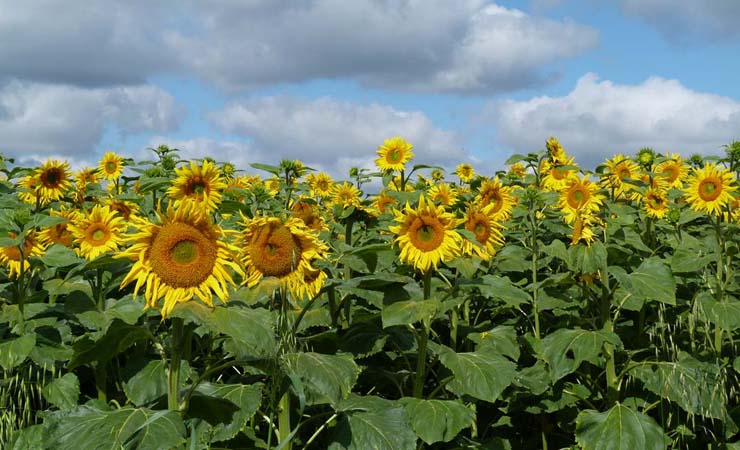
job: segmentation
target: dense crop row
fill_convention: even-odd
[[[449,174],[440,167],[413,165],[412,145],[401,138],[391,138],[377,149],[377,172],[353,168],[348,181],[337,181],[296,161],[251,165],[263,175],[245,175],[228,162],[179,160],[177,150],[159,146],[154,161],[134,161],[108,152],[98,166],[73,173],[66,162],[50,160],[38,168],[22,168],[3,158],[0,189],[0,447],[12,449],[211,449],[228,448],[397,450],[434,449],[592,449],[739,448],[738,409],[740,302],[737,297],[740,143],[731,143],[722,159],[658,154],[646,147],[632,157],[618,155],[591,171],[579,167],[554,137],[539,152],[511,157],[507,171],[483,175],[465,163]]]

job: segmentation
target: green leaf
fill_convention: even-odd
[[[699,294],[698,299],[707,316],[708,320],[712,323],[717,325],[728,332],[740,328],[740,301],[729,298],[722,302],[718,302],[707,292],[703,292]]]
[[[576,419],[576,440],[583,450],[666,450],[670,441],[660,426],[651,417],[633,410],[617,402],[617,404],[606,412],[600,413],[594,410],[585,410],[580,412]]]
[[[481,294],[486,297],[497,300],[501,300],[510,306],[517,307],[523,304],[527,304],[531,302],[531,297],[527,292],[514,285],[508,278],[492,275],[486,275],[482,277],[482,282],[480,285]]]
[[[48,402],[61,409],[68,409],[76,406],[80,393],[80,385],[77,376],[73,373],[67,373],[60,378],[54,380],[49,383],[41,390],[44,397]]]
[[[135,343],[146,340],[153,339],[151,332],[145,327],[126,324],[119,319],[115,319],[108,328],[105,334],[96,341],[89,336],[85,336],[74,344],[74,354],[67,366],[69,370],[82,365],[95,361],[104,362],[108,361],[118,354],[126,350]]]
[[[415,300],[399,301],[383,306],[382,315],[383,328],[387,328],[391,326],[412,324],[431,317],[436,313],[440,305],[438,300],[431,299],[425,300]]]
[[[459,401],[445,400],[427,400],[405,397],[398,401],[403,405],[410,420],[411,425],[418,437],[428,444],[439,442],[449,442],[463,429],[471,426],[475,420],[475,413]]]
[[[130,378],[126,382],[123,387],[127,397],[135,406],[140,406],[153,401],[161,397],[167,393],[167,382],[166,363],[161,360],[154,360],[148,362],[145,366]]]
[[[185,427],[179,414],[175,411],[156,411],[140,408],[124,408],[112,411],[101,411],[88,406],[80,406],[71,410],[65,410],[49,414],[44,423],[47,433],[45,437],[45,448],[52,448],[56,450],[117,450],[121,449],[152,450],[167,450],[179,447],[185,442]]]
[[[134,299],[132,295],[127,295],[112,302],[104,312],[105,317],[109,320],[119,319],[125,323],[131,325],[135,325],[140,317],[146,314],[143,301]]]
[[[453,374],[455,378],[445,388],[458,395],[467,395],[490,402],[495,402],[506,387],[510,385],[516,376],[516,365],[506,358],[491,349],[483,349],[475,352],[457,353],[446,347],[440,347],[440,360]]]
[[[680,273],[696,272],[703,269],[712,259],[712,255],[701,254],[704,253],[701,249],[688,245],[682,243],[674,252],[670,262],[673,272]]]
[[[511,326],[499,326],[493,329],[479,333],[470,333],[467,337],[478,344],[477,351],[486,348],[490,348],[501,354],[510,357],[513,361],[519,360],[520,352],[515,329]]]
[[[312,404],[330,403],[335,405],[348,396],[358,377],[360,370],[350,355],[328,355],[312,352],[286,353],[283,358],[287,373],[298,376],[303,383],[308,394],[307,403]]]
[[[388,336],[376,321],[360,321],[352,324],[345,334],[341,338],[339,342],[339,347],[342,351],[353,354],[354,356],[362,358],[379,353],[383,348],[388,338]]]
[[[40,257],[40,259],[47,267],[64,267],[80,263],[82,260],[77,256],[73,250],[60,244],[54,244],[46,250],[45,254]]]
[[[569,247],[569,258],[571,270],[581,273],[594,273],[605,267],[607,259],[607,250],[601,242],[597,241],[588,246],[581,244]]]
[[[259,163],[254,163],[250,164],[251,167],[259,170],[263,170],[278,176],[280,175],[281,171],[280,167],[272,165],[270,165]]]
[[[204,394],[201,389],[201,384],[191,397],[188,403],[188,408],[186,412],[186,418],[199,418],[214,426],[230,423],[234,421],[235,413],[240,409],[237,405],[227,399]]]
[[[622,344],[618,336],[614,333],[603,331],[591,331],[579,329],[560,329],[545,337],[536,347],[539,355],[549,366],[552,381],[554,382],[578,369],[581,363],[585,361],[598,364],[603,344],[607,342],[620,347]]]
[[[670,400],[689,413],[722,420],[727,420],[727,412],[725,408],[725,391],[723,379],[720,369],[717,365],[701,362],[686,354],[679,354],[679,362],[647,362],[632,369],[629,374],[641,381],[646,389],[663,398]]]
[[[213,430],[213,437],[210,442],[222,441],[232,439],[258,410],[262,400],[262,384],[249,385],[235,384],[225,384],[221,385],[208,383],[204,383],[198,386],[198,391],[206,394],[212,397],[220,398],[231,402],[239,408],[234,414],[230,422],[216,425]]]
[[[671,305],[676,305],[676,282],[670,269],[660,258],[654,257],[642,261],[644,262],[634,271],[626,276],[623,272],[615,271],[613,274],[626,290],[636,297],[648,301],[654,300]]]
[[[333,441],[328,450],[416,450],[416,436],[408,422],[408,417],[404,408],[393,402],[376,397],[362,397],[354,395],[341,404],[339,410],[344,411],[338,423]]]
[[[6,370],[12,369],[23,362],[29,355],[33,349],[36,343],[36,334],[25,334],[23,336],[0,343],[0,365]]]

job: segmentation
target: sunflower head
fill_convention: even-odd
[[[446,206],[450,206],[454,204],[457,200],[457,193],[453,186],[447,183],[440,183],[435,185],[428,191],[427,195],[432,202]]]
[[[522,162],[517,162],[513,164],[509,167],[508,175],[518,178],[523,178],[526,174],[526,168]]]
[[[719,215],[733,198],[733,192],[737,190],[735,183],[735,175],[725,168],[714,163],[705,163],[704,167],[700,169],[694,169],[694,171],[687,181],[687,185],[684,189],[684,194],[692,209],[714,215]]]
[[[123,241],[123,236],[126,226],[125,221],[107,206],[96,205],[86,214],[79,214],[68,227],[74,237],[74,241],[77,246],[76,250],[77,254],[90,261],[107,252],[116,252]]]
[[[37,171],[37,193],[40,197],[43,204],[58,200],[70,189],[71,185],[70,179],[71,175],[68,163],[54,160],[48,160]]]
[[[460,163],[456,168],[456,174],[460,180],[464,183],[470,183],[475,175],[475,171],[471,164],[465,163]]]
[[[561,192],[558,201],[558,207],[563,211],[565,221],[570,224],[574,223],[578,217],[583,217],[596,214],[599,210],[604,200],[604,196],[598,193],[598,186],[589,180],[587,175],[582,178],[574,175],[569,180],[567,185]]]
[[[550,161],[557,162],[564,162],[568,157],[563,147],[559,142],[557,138],[551,136],[546,142],[546,146],[548,157]]]
[[[224,240],[224,234],[220,227],[212,223],[208,215],[194,203],[186,203],[176,207],[170,205],[165,213],[158,212],[158,223],[137,220],[134,224],[139,230],[126,239],[133,245],[116,257],[129,258],[135,262],[121,284],[121,289],[135,280],[134,296],[144,285],[147,307],[154,308],[163,297],[162,320],[166,317],[178,303],[186,302],[196,297],[209,306],[213,306],[213,293],[225,303],[229,297],[229,287],[235,285],[230,271],[243,275],[242,267],[235,262],[238,249]]]
[[[309,192],[312,197],[319,198],[326,198],[331,196],[334,185],[334,181],[326,172],[321,172],[317,174],[310,174],[307,178],[309,186]]]
[[[383,190],[377,195],[373,201],[374,210],[373,212],[377,215],[388,213],[391,211],[391,207],[395,206],[396,203],[396,199],[388,194],[386,190]]]
[[[359,208],[361,206],[360,197],[362,193],[350,182],[344,182],[339,184],[335,184],[333,193],[332,202],[335,205],[339,205],[344,208],[352,206]]]
[[[638,163],[649,171],[655,159],[656,155],[655,151],[648,147],[644,147],[639,150],[637,154],[637,159]]]
[[[411,264],[417,269],[423,272],[427,271],[432,267],[437,268],[440,263],[449,261],[460,254],[462,238],[454,229],[459,221],[450,213],[446,213],[443,206],[436,206],[421,195],[417,208],[412,208],[408,203],[403,211],[394,211],[396,224],[389,227],[390,231],[395,234],[394,243],[401,248],[400,259],[407,264]]]
[[[466,240],[462,240],[462,252],[468,254],[475,254],[485,261],[489,260],[495,253],[496,249],[503,244],[503,235],[501,232],[501,225],[496,222],[496,216],[493,211],[494,205],[490,204],[484,207],[475,204],[471,204],[466,213],[464,224],[465,229],[471,232],[475,236],[476,244]]]
[[[193,202],[201,208],[210,213],[216,210],[220,202],[222,197],[221,193],[227,186],[217,167],[213,163],[208,160],[204,160],[201,166],[193,160],[189,166],[184,166],[175,170],[177,177],[173,182],[167,193],[175,202],[175,206],[184,203]]]
[[[100,161],[98,167],[98,172],[100,176],[109,181],[115,181],[121,176],[124,165],[124,158],[114,152],[106,152]]]
[[[4,265],[8,270],[9,278],[18,278],[22,271],[25,272],[30,269],[29,257],[38,256],[42,255],[45,249],[44,244],[39,240],[35,231],[31,231],[26,234],[23,243],[23,254],[21,254],[20,246],[0,247],[0,264]],[[13,239],[18,236],[12,232],[7,235]],[[21,266],[21,259],[24,261]]]
[[[644,209],[647,215],[652,218],[661,219],[667,214],[668,210],[669,204],[665,191],[658,189],[649,188],[644,197]]]
[[[412,151],[413,146],[403,138],[399,137],[394,137],[384,141],[383,145],[378,148],[377,152],[378,157],[375,162],[377,167],[383,172],[392,171],[403,171],[406,163],[415,156]]]
[[[443,180],[445,175],[443,170],[438,168],[436,168],[432,170],[431,175],[432,180],[436,182]]]
[[[677,154],[670,154],[667,159],[656,166],[655,170],[656,176],[664,178],[670,188],[682,189],[689,172],[689,166],[686,164],[681,156]]]
[[[491,206],[491,214],[493,214],[495,220],[502,222],[510,218],[515,202],[512,192],[512,188],[508,186],[504,186],[498,178],[486,179],[480,186],[477,194],[475,198],[475,203],[482,206]]]
[[[79,213],[76,209],[66,209],[56,210],[52,209],[48,211],[51,217],[61,217],[68,220],[65,222],[59,223],[43,230],[39,234],[39,238],[43,244],[49,246],[53,244],[60,244],[70,248],[73,246],[74,238],[73,234],[69,228],[69,224],[78,219]]]

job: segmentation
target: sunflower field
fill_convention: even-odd
[[[509,158],[506,170],[486,174],[465,163],[452,172],[415,162],[412,144],[396,136],[379,145],[375,169],[351,169],[347,180],[336,180],[297,161],[284,160],[275,165],[253,164],[248,174],[227,161],[181,159],[178,150],[163,145],[153,150],[151,161],[136,161],[109,151],[96,167],[73,172],[66,161],[50,160],[36,168],[18,167],[12,159],[0,158],[0,448],[16,450],[178,449],[369,450],[461,449],[584,449],[589,450],[740,449],[740,283],[740,233],[740,141],[726,145],[720,157],[659,154],[645,147],[633,155],[617,155],[595,168],[580,168],[555,137],[547,140],[542,150]]]

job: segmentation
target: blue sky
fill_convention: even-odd
[[[246,168],[250,162],[275,163],[283,158],[296,158],[340,178],[353,166],[372,167],[377,146],[393,135],[403,135],[415,145],[415,162],[450,166],[469,161],[484,171],[497,169],[511,153],[539,150],[552,134],[584,165],[591,167],[615,153],[633,153],[644,145],[662,152],[718,154],[722,145],[740,137],[740,28],[740,2],[733,0],[544,0],[518,1],[454,0],[274,0],[164,1],[153,4],[144,0],[81,2],[0,0],[0,152],[24,161],[65,158],[75,166],[92,165],[109,149],[139,159],[152,156],[145,148],[165,144],[179,148],[185,158],[208,156]]]

